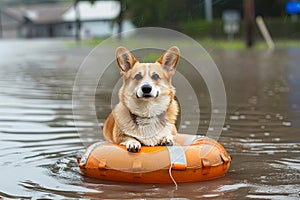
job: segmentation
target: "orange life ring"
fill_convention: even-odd
[[[124,146],[101,142],[91,145],[78,160],[78,164],[82,172],[87,176],[107,180],[131,182],[150,183],[162,183],[183,182],[190,182],[206,180],[216,178],[224,175],[228,170],[230,165],[231,157],[220,143],[212,139],[205,137],[200,137],[184,134],[178,134],[176,137],[176,142],[179,146],[158,146],[152,147],[142,146],[140,152],[136,153],[129,153]]]

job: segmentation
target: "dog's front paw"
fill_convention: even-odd
[[[132,139],[126,141],[122,143],[120,143],[126,146],[127,151],[132,152],[134,153],[139,151],[141,148],[141,143],[136,140]]]
[[[163,137],[159,143],[159,145],[164,146],[173,146],[174,142],[175,144],[173,136],[165,136],[167,137]]]

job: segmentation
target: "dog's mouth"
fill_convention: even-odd
[[[152,96],[153,95],[146,94],[142,96],[144,97],[142,98],[151,98]]]
[[[140,97],[137,92],[136,95],[137,99],[142,99],[140,98],[145,99],[157,98],[159,96],[159,92],[156,92],[158,93],[154,96],[150,94],[142,94]]]

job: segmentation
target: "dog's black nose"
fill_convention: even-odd
[[[147,85],[143,85],[141,89],[143,90],[141,91],[145,94],[147,94],[151,93],[152,87],[151,85],[145,84]]]

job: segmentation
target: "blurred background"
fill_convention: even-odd
[[[81,39],[96,39],[108,37],[114,33],[129,30],[135,27],[156,26],[174,29],[186,34],[197,39],[230,40],[246,40],[246,46],[249,47],[253,45],[255,41],[261,41],[263,37],[257,26],[255,19],[256,16],[262,16],[269,33],[274,40],[288,40],[299,39],[300,35],[300,28],[297,13],[297,9],[286,9],[286,5],[291,2],[284,0],[266,0],[262,1],[256,0],[228,0],[224,1],[218,0],[172,0],[154,1],[148,0],[140,1],[128,0],[110,1],[88,0],[1,0],[0,5],[0,37],[4,39],[11,38],[34,38],[61,37]]]

